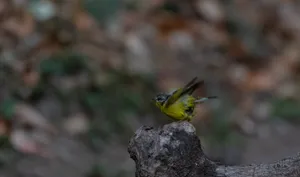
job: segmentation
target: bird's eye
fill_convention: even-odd
[[[158,101],[160,102],[164,102],[165,100],[165,98],[164,97],[160,97]]]

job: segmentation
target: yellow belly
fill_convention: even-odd
[[[163,112],[170,117],[177,120],[182,120],[186,119],[189,120],[194,116],[193,114],[189,114],[185,112],[187,103],[188,105],[192,104],[194,107],[193,101],[194,103],[194,98],[188,97],[186,97],[178,100],[167,108],[163,108],[165,109],[161,111]],[[186,100],[187,99],[189,100]]]

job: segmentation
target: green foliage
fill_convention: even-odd
[[[163,4],[162,9],[162,10],[166,11],[170,13],[176,14],[179,13],[180,9],[179,10],[178,4],[176,4],[171,2],[167,2]]]
[[[210,134],[206,136],[206,138],[209,142],[211,146],[224,146],[225,144],[229,144],[229,141],[234,144],[235,143],[234,140],[236,140],[232,137],[231,136],[233,135],[233,131],[230,126],[228,121],[224,120],[225,118],[221,119],[217,118],[215,119],[214,119],[210,127]]]
[[[132,133],[128,126],[128,120],[126,120],[126,115],[130,114],[135,115],[141,113],[145,113],[148,106],[149,108],[148,102],[143,100],[150,100],[150,98],[151,94],[147,93],[148,89],[151,89],[151,80],[145,80],[145,78],[130,76],[124,73],[114,72],[116,71],[110,71],[111,78],[110,83],[106,85],[98,86],[96,84],[92,85],[89,89],[81,91],[81,96],[82,103],[86,109],[94,119],[89,133],[93,143],[94,144],[98,142],[97,138],[100,138],[105,141],[110,139],[110,137],[117,135],[121,141],[127,139]],[[103,117],[108,118],[104,121]]]
[[[102,24],[107,22],[114,17],[121,7],[121,0],[84,0],[83,3],[84,8],[99,22],[102,23]]]
[[[285,119],[289,121],[295,122],[299,122],[300,118],[300,102],[296,100],[290,99],[275,99],[272,104],[272,117],[277,117]]]
[[[132,130],[131,121],[127,119],[132,117],[132,120],[139,117],[144,114],[148,114],[150,106],[153,106],[150,101],[155,89],[152,75],[146,75],[140,76],[130,75],[123,71],[118,71],[111,69],[97,67],[90,67],[88,64],[89,58],[80,54],[64,51],[53,55],[41,61],[38,70],[40,77],[39,83],[29,92],[29,96],[25,98],[28,103],[37,103],[47,95],[51,95],[61,106],[63,111],[62,115],[69,115],[70,111],[74,110],[74,105],[79,107],[80,110],[85,112],[90,120],[90,126],[87,134],[81,135],[92,149],[98,152],[102,151],[103,146],[112,140],[127,146],[129,137],[132,136],[134,130]],[[13,114],[13,102],[9,101],[5,101],[3,105],[1,103],[1,115],[3,111],[8,118]],[[66,79],[67,81],[74,82],[78,76],[82,76],[87,77],[83,84],[76,84],[70,83],[71,87],[59,84]],[[105,73],[105,79],[109,82],[99,82],[99,73]],[[89,176],[99,176],[104,174],[102,170],[95,171]],[[110,176],[120,176],[126,172],[122,172],[118,174],[116,173]]]
[[[43,61],[42,61],[40,65],[41,74],[53,74],[62,75],[63,73],[63,65],[62,61],[61,61],[58,59],[48,59]]]
[[[131,172],[126,170],[121,170],[118,172],[117,173],[115,176],[116,177],[120,177],[129,176],[134,173]]]
[[[104,169],[104,168],[99,165],[94,165],[96,166],[93,166],[91,170],[86,176],[87,177],[103,177],[103,174],[105,170]]]
[[[44,96],[44,94],[47,88],[48,87],[46,82],[44,81],[46,80],[42,80],[33,88],[28,100],[28,101],[33,102],[37,101],[38,100]]]
[[[2,169],[7,168],[7,164],[10,164],[11,162],[14,158],[16,154],[15,155],[15,150],[10,142],[9,137],[7,136],[0,136],[0,169]]]
[[[96,166],[93,166],[89,173],[85,176],[88,177],[102,177],[106,176],[119,177],[129,176],[129,174],[133,174],[132,173],[126,170],[114,171],[113,171],[109,173],[108,172],[103,166],[99,165],[94,165]]]
[[[131,0],[126,2],[125,1],[125,6],[126,10],[129,10],[134,11],[139,9],[139,1],[137,0]]]
[[[205,139],[207,139],[211,147],[218,146],[225,146],[229,144],[232,145],[239,145],[242,143],[242,139],[239,135],[238,137],[237,134],[232,127],[231,123],[226,115],[231,115],[231,111],[235,110],[231,109],[236,107],[234,103],[228,98],[224,98],[225,96],[223,95],[222,105],[219,109],[215,110],[212,119],[211,123],[209,127],[209,131],[207,136],[205,136]]]
[[[0,114],[4,116],[3,117],[7,119],[11,119],[13,116],[15,112],[15,108],[16,102],[14,99],[7,99],[3,101],[2,101],[0,105]]]
[[[37,0],[29,0],[28,8],[29,12],[33,15],[34,18],[38,20],[43,21],[47,20],[54,16],[56,13],[56,9],[54,5],[51,1]]]
[[[15,150],[12,146],[11,144],[8,136],[0,136],[0,169],[7,169],[7,165],[12,163],[13,159],[15,159],[16,155],[17,155]]]
[[[2,149],[7,148],[11,148],[12,147],[10,143],[9,137],[7,136],[0,136],[0,148]]]
[[[87,66],[87,62],[88,58],[81,54],[67,50],[62,52],[57,53],[41,61],[39,65],[38,71],[41,77],[41,78],[35,87],[31,89],[31,93],[25,100],[33,103],[42,99],[45,94],[53,93],[55,97],[61,101],[63,109],[67,113],[68,109],[68,105],[73,101],[77,101],[72,98],[77,96],[75,88],[71,91],[62,89],[59,84],[53,83],[51,78],[55,78],[62,79],[66,76],[66,78],[71,77],[77,77],[77,75],[84,72],[89,74],[91,72]]]
[[[80,72],[81,71],[87,69],[86,62],[86,56],[81,55],[76,53],[67,52],[63,52],[54,55],[44,60],[40,63],[40,73],[42,76],[49,75],[60,75],[58,76],[67,75],[73,75]]]
[[[211,133],[210,139],[212,143],[214,142],[218,142],[218,143],[222,142],[225,143],[229,137],[231,133],[232,130],[231,129],[230,124],[226,116],[224,115],[229,115],[229,112],[230,108],[226,108],[228,106],[232,105],[232,103],[224,103],[224,107],[220,108],[214,112],[214,116],[213,116],[210,129]],[[225,106],[226,104],[226,107]]]
[[[58,96],[66,110],[71,102],[79,102],[91,119],[91,126],[88,135],[90,138],[90,142],[96,149],[100,149],[99,144],[103,144],[103,142],[108,141],[114,136],[119,136],[118,140],[127,139],[132,134],[132,130],[128,128],[127,120],[124,120],[125,116],[129,114],[135,115],[141,113],[145,113],[151,103],[143,100],[150,100],[151,94],[149,94],[149,90],[154,90],[153,78],[150,76],[135,76],[129,75],[125,72],[108,69],[105,72],[109,78],[109,83],[99,84],[97,80],[98,71],[90,69],[86,62],[87,58],[86,57],[75,53],[71,53],[67,51],[67,52],[58,53],[42,61],[40,65],[39,71],[42,77],[41,81],[33,92],[36,98],[42,96],[44,91],[50,89],[57,96]],[[89,77],[87,85],[83,87],[73,88],[67,92],[60,90],[59,85],[55,85],[51,84],[51,77],[60,76],[75,76],[81,72],[87,72]]]
[[[93,112],[97,111],[101,104],[101,100],[102,98],[100,93],[99,92],[95,92],[92,91],[84,93],[83,98],[83,103],[86,107],[87,108],[91,111]]]

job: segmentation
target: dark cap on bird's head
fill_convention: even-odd
[[[168,99],[169,95],[164,93],[160,93],[156,95],[152,100],[156,102],[160,102],[160,103],[164,102]]]

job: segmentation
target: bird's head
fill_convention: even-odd
[[[162,106],[168,98],[169,96],[169,95],[162,93],[160,93],[156,95],[152,100],[155,104],[157,107],[161,108]]]

